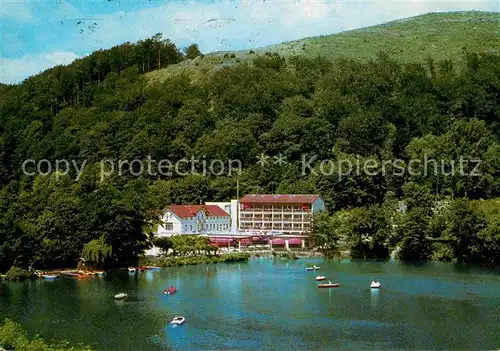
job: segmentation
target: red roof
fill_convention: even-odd
[[[230,215],[227,213],[217,205],[171,205],[166,208],[178,217],[181,218],[195,217],[200,210],[204,209],[209,217],[225,217]]]
[[[287,194],[273,195],[267,194],[257,195],[253,194],[249,194],[240,199],[240,203],[274,203],[279,204],[283,203],[302,204],[312,204],[315,200],[319,198],[319,195],[299,194],[301,195]]]

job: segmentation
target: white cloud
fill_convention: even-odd
[[[43,71],[49,68],[62,64],[67,64],[79,57],[73,52],[60,51],[62,52],[55,52],[47,54],[31,55],[27,55],[19,59],[12,59],[0,58],[0,82],[7,83],[17,83],[23,80],[27,77]]]

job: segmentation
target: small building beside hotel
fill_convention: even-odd
[[[216,205],[170,205],[167,208],[162,219],[162,223],[158,228],[156,235],[158,237],[175,235],[176,234],[216,234],[229,233],[231,230],[231,224],[230,215],[220,207]]]
[[[265,194],[261,195],[249,194],[240,199],[239,204],[239,232],[254,232],[271,233],[289,235],[307,235],[310,233],[313,214],[324,210],[324,201],[317,195],[296,195],[290,194],[273,195]]]
[[[234,199],[236,200],[231,200],[228,202],[206,202],[205,205],[217,205],[227,213],[229,214],[231,223],[231,233],[235,234],[237,232],[238,228],[238,200]]]

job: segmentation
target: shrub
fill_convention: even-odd
[[[31,341],[29,338],[25,330],[18,324],[7,318],[0,327],[0,348],[3,348],[7,350],[26,351],[36,350],[39,351],[61,351],[65,350],[80,351],[91,351],[90,347],[86,346],[70,347],[69,343],[65,341],[57,342],[50,344],[47,343],[37,335]]]
[[[12,266],[7,273],[6,272],[5,278],[9,280],[19,280],[28,279],[32,277],[32,274],[30,273],[26,270],[19,267]]]
[[[451,261],[454,259],[454,255],[453,251],[449,245],[439,243],[434,246],[433,249],[432,259],[434,260],[441,261]]]
[[[246,253],[234,253],[232,254],[228,254],[217,256],[197,256],[175,257],[169,257],[164,259],[154,260],[141,260],[139,265],[152,265],[162,267],[169,267],[187,265],[205,264],[214,263],[237,262],[247,261],[249,259],[250,255]]]
[[[274,259],[289,260],[294,260],[298,259],[298,258],[295,253],[291,252],[284,252],[278,253],[275,251],[274,250],[272,254]]]
[[[255,52],[253,50],[249,50],[249,54],[254,54]]]
[[[231,53],[230,56],[230,58],[234,58],[237,56],[233,53]]]

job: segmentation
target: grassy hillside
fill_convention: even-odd
[[[253,50],[256,54],[250,54],[248,50],[235,52],[235,58],[224,57],[225,52],[208,54],[203,58],[184,61],[165,69],[149,73],[148,77],[154,80],[161,80],[177,72],[185,71],[197,74],[201,73],[240,61],[248,60],[266,52],[276,52],[283,56],[302,55],[311,57],[322,55],[333,59],[341,57],[364,59],[374,58],[378,52],[384,51],[396,59],[403,61],[422,61],[430,56],[435,59],[460,59],[463,49],[473,52],[495,51],[500,53],[500,13],[477,12],[434,13],[408,18],[370,27],[340,33],[326,36],[307,38]]]

